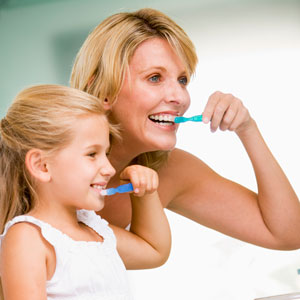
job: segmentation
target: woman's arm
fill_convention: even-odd
[[[157,267],[165,263],[169,256],[171,245],[171,237],[169,225],[157,192],[158,182],[158,176],[153,170],[140,166],[130,166],[124,170],[120,177],[123,179],[130,179],[136,193],[130,195],[132,206],[132,218],[130,232],[112,225],[111,225],[117,237],[117,249],[127,269],[141,269]]]
[[[5,300],[40,300],[47,299],[46,292],[46,278],[47,274],[46,269],[46,255],[40,232],[30,224],[26,223],[17,223],[8,230],[7,234],[3,240],[1,248],[0,263],[1,281]]]
[[[282,170],[265,143],[255,123],[239,99],[219,92],[211,96],[203,114],[203,118],[207,118],[206,122],[210,122],[212,131],[218,129],[235,131],[245,147],[253,166],[257,182],[258,190],[257,194],[241,186],[218,175],[197,158],[185,152],[178,150],[173,151],[167,167],[163,168],[160,173],[161,183],[159,192],[162,199],[166,198],[171,200],[165,205],[170,209],[195,221],[226,234],[245,241],[265,247],[277,249],[295,249],[300,247],[300,206],[298,198]],[[172,195],[168,194],[170,180],[176,189]]]

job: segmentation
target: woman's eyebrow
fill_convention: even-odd
[[[156,70],[165,71],[166,69],[165,67],[159,66],[150,66],[152,67],[148,67],[139,71],[138,73],[141,74],[150,72]]]

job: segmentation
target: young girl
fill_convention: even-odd
[[[157,193],[158,179],[156,172],[148,168],[136,165],[125,168],[120,175],[121,180],[131,182],[135,192],[130,194],[132,205],[132,219],[130,232],[109,224],[94,213],[104,207],[104,198],[101,193],[115,172],[107,158],[109,147],[109,133],[116,136],[117,130],[109,124],[103,110],[101,103],[97,98],[75,89],[53,85],[42,85],[26,89],[19,94],[9,109],[5,118],[1,119],[0,136],[0,197],[1,228],[0,245],[1,249],[0,268],[3,292],[5,300],[40,299],[131,299],[126,276],[125,269],[153,268],[163,264],[168,257],[170,249],[170,231]]]

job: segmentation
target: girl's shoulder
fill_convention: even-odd
[[[32,223],[24,222],[17,222],[6,228],[4,232],[0,237],[0,270],[4,271],[8,267],[6,263],[11,264],[14,262],[12,266],[18,264],[20,271],[20,275],[29,265],[33,267],[37,266],[39,268],[41,268],[37,265],[44,265],[43,262],[45,262],[48,254],[50,245],[47,242],[42,236],[40,229]]]
[[[22,219],[18,220],[18,217],[8,222],[3,232],[0,236],[0,241],[1,251],[5,251],[5,249],[20,249],[23,253],[26,249],[30,252],[33,248],[37,249],[38,248],[42,249],[45,245],[45,240],[42,235],[40,227],[35,224],[31,222],[26,221]]]

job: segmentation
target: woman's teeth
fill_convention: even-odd
[[[172,115],[165,115],[162,114],[158,115],[150,115],[149,118],[152,121],[161,125],[169,126],[174,124],[174,116]]]

